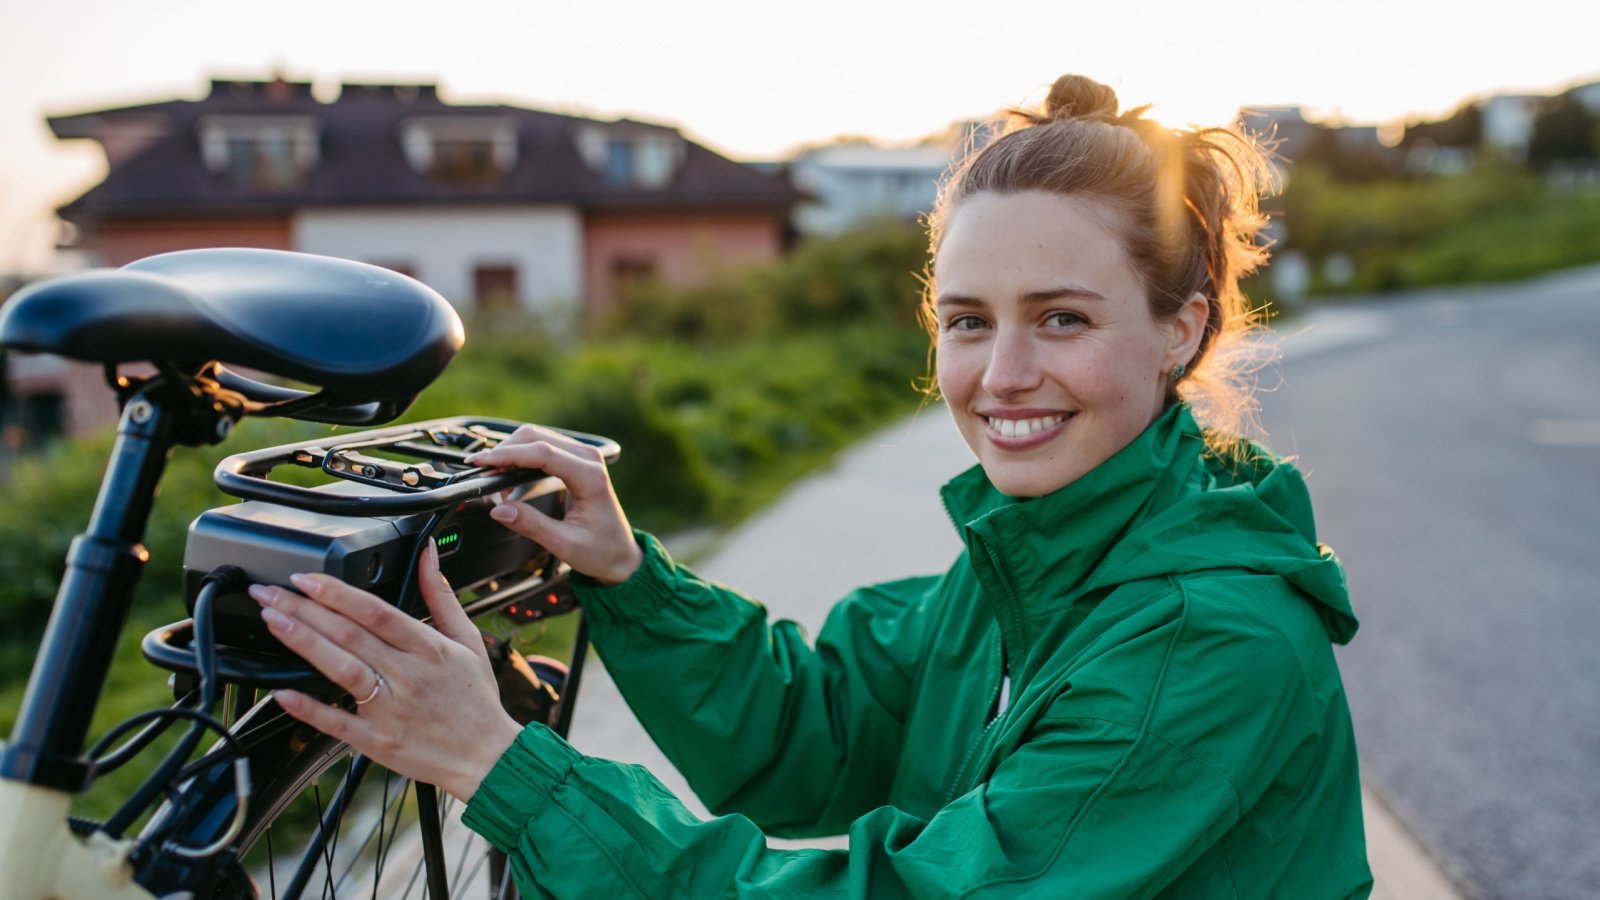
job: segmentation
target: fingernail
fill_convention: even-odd
[[[264,606],[269,606],[276,602],[277,597],[275,589],[266,585],[257,584],[253,584],[248,587],[247,591],[250,597]]]
[[[429,567],[433,568],[437,568],[439,564],[436,542],[430,539],[425,549],[425,560]]]
[[[507,504],[503,504],[495,507],[489,513],[490,517],[501,522],[513,522],[517,517],[517,510],[514,506]]]
[[[296,573],[289,576],[291,583],[303,593],[308,596],[314,597],[321,589],[320,581],[310,574],[304,573]]]
[[[276,633],[287,633],[293,629],[293,620],[271,607],[261,609],[261,616],[270,630]]]
[[[282,708],[286,710],[297,708],[300,703],[300,697],[296,693],[285,691],[275,691],[273,694],[274,701]]]
[[[469,454],[464,458],[464,462],[471,465],[477,465],[481,460],[485,459],[487,454],[483,452],[476,452]]]

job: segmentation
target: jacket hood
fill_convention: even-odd
[[[1140,580],[1212,570],[1245,570],[1278,576],[1293,585],[1314,604],[1330,641],[1347,644],[1357,630],[1341,566],[1331,549],[1317,542],[1309,495],[1297,468],[1256,444],[1244,442],[1236,464],[1205,452],[1202,433],[1186,404],[1174,405],[1127,447],[1073,483],[1039,498],[1010,498],[995,489],[978,466],[954,478],[942,491],[947,510],[966,540],[975,570],[983,582],[997,581],[1025,607],[1043,603],[1048,609],[1024,608],[1014,622],[1000,609],[1001,625],[1025,642],[1029,614],[1051,615],[1090,592]]]

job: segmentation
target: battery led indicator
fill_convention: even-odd
[[[437,550],[440,556],[447,555],[459,549],[461,541],[461,532],[459,526],[452,525],[438,534],[435,539]]]

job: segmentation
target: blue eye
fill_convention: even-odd
[[[972,331],[986,327],[986,323],[981,317],[969,314],[954,317],[945,326],[946,331]]]
[[[1075,313],[1067,311],[1056,311],[1048,314],[1045,318],[1045,323],[1057,327],[1071,327],[1085,323],[1086,319]]]

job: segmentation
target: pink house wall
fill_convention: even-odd
[[[584,220],[585,288],[590,316],[605,312],[616,299],[618,266],[647,265],[658,278],[672,285],[689,286],[704,282],[721,270],[775,261],[782,255],[783,221],[775,215],[759,213],[643,214],[592,214]]]
[[[118,266],[149,256],[177,250],[216,247],[244,247],[285,250],[293,249],[289,217],[267,217],[214,219],[192,218],[106,221],[95,232],[88,248],[102,265]]]

